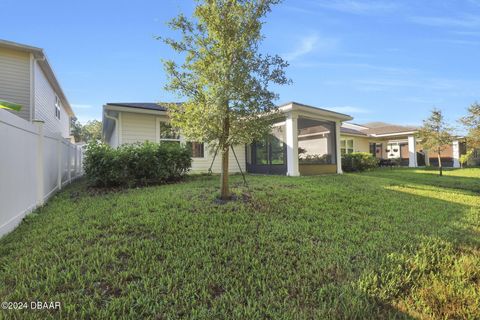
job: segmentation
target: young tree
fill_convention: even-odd
[[[174,30],[182,32],[181,40],[161,39],[184,58],[184,62],[180,65],[171,60],[164,61],[165,70],[170,80],[165,89],[175,92],[187,100],[182,104],[169,104],[172,125],[181,129],[187,140],[207,142],[213,150],[218,150],[222,158],[221,187],[221,198],[225,200],[230,198],[228,183],[229,150],[233,145],[250,143],[270,132],[271,121],[277,110],[273,102],[279,97],[269,89],[271,84],[286,84],[290,81],[285,76],[284,69],[289,65],[277,55],[264,55],[259,52],[259,46],[263,38],[261,31],[263,19],[280,0],[196,0],[197,4],[191,20],[181,14],[169,22],[169,26]]]
[[[452,129],[446,123],[443,116],[442,111],[437,109],[433,109],[430,117],[423,121],[423,126],[419,130],[417,136],[421,140],[423,147],[427,150],[434,150],[437,152],[439,171],[439,175],[442,176],[443,175],[443,171],[441,159],[441,153],[447,145],[451,144],[453,140],[451,133]]]
[[[460,122],[464,125],[467,130],[467,147],[471,150],[476,148],[480,148],[480,103],[473,103],[468,109],[468,115],[460,119]]]

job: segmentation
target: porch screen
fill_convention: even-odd
[[[335,126],[334,122],[305,119],[300,118],[298,123],[299,127],[298,143],[299,147],[299,164],[336,164],[335,141]]]

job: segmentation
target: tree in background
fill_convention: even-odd
[[[170,59],[164,62],[166,72],[169,78],[166,89],[175,92],[186,101],[182,104],[170,104],[169,109],[172,125],[181,129],[184,136],[192,141],[206,142],[214,150],[218,150],[221,156],[221,199],[226,200],[231,198],[228,184],[229,164],[229,149],[236,144],[247,144],[268,134],[277,109],[273,101],[279,97],[268,87],[272,84],[286,84],[290,81],[285,76],[284,69],[289,65],[277,55],[272,56],[259,53],[259,46],[263,38],[261,31],[263,19],[280,0],[198,0],[193,15],[190,20],[182,14],[170,21],[169,25],[173,30],[180,31],[183,37],[179,40],[162,38],[162,40],[186,60],[180,65]]]
[[[480,148],[480,103],[473,103],[468,109],[468,114],[460,119],[460,122],[464,125],[467,130],[467,147],[473,154],[473,149]]]
[[[84,142],[89,142],[94,140],[98,141],[102,139],[102,122],[97,120],[90,120],[84,125],[82,130],[83,138]]]
[[[447,125],[445,121],[441,110],[433,109],[431,114],[429,118],[423,121],[423,126],[419,130],[417,134],[418,137],[421,141],[424,148],[428,150],[432,150],[437,152],[439,172],[440,177],[443,175],[443,171],[441,159],[441,153],[445,148],[448,145],[452,143],[453,139],[451,132],[452,128]]]
[[[96,120],[92,120],[88,121],[85,125],[82,125],[76,118],[72,118],[71,125],[71,135],[73,135],[76,142],[84,142],[97,141],[101,140],[102,128],[102,122]]]
[[[74,117],[71,118],[70,129],[70,134],[74,137],[74,141],[77,143],[82,141],[83,138],[82,133],[82,128],[83,128],[80,122]]]

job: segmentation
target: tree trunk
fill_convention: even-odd
[[[230,200],[231,196],[230,194],[228,181],[229,175],[229,149],[230,147],[228,143],[229,133],[230,128],[228,103],[227,102],[226,115],[223,122],[223,138],[222,136],[220,147],[222,151],[222,157],[221,180],[221,193],[220,198],[223,200]]]
[[[443,176],[443,169],[441,159],[441,155],[440,150],[437,154],[439,169],[439,175],[442,176]]]
[[[220,198],[223,200],[229,200],[231,197],[229,189],[229,185],[228,181],[229,175],[229,149],[230,148],[226,147],[222,150],[222,158],[221,179],[221,194]]]

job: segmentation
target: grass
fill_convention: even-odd
[[[233,190],[241,200],[225,204],[215,202],[218,177],[193,177],[184,183],[101,194],[88,191],[84,181],[71,185],[30,216],[13,232],[0,240],[0,301],[61,301],[61,311],[4,310],[0,318],[41,319],[50,317],[84,319],[139,318],[254,319],[339,319],[389,318],[410,319],[480,318],[480,169],[446,171],[441,179],[428,170],[386,169],[368,173],[296,178],[269,176],[249,176],[250,189],[243,188],[240,176],[233,177]]]

